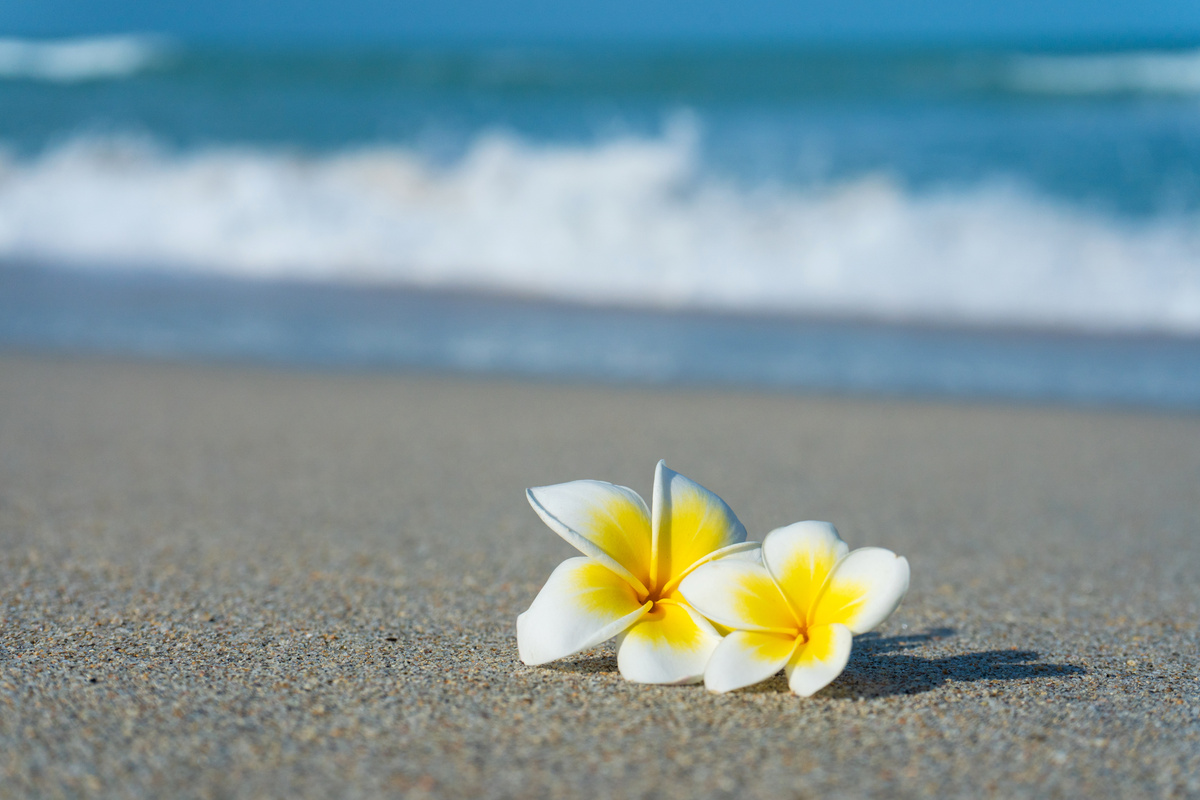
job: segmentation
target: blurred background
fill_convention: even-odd
[[[1003,3],[855,0],[840,3],[623,0],[586,7],[563,0],[292,1],[10,0],[0,6],[0,347],[17,352],[93,353],[359,369],[428,370],[643,383],[752,386],[849,393],[1200,408],[1200,5],[1190,0],[1027,0]]]

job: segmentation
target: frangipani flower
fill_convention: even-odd
[[[845,667],[850,656],[852,635],[864,633],[878,626],[895,610],[909,586],[909,564],[887,549],[869,547],[851,551],[829,522],[799,522],[770,532],[762,543],[761,562],[727,559],[700,566],[681,583],[681,592],[692,606],[714,622],[734,630],[715,649],[705,672],[705,684],[710,691],[725,692],[762,681],[785,669],[792,692],[808,697],[833,681]]]
[[[624,678],[634,682],[672,684],[700,682],[710,655],[722,639],[712,625],[685,602],[679,592],[679,582],[702,564],[724,556],[756,549],[757,543],[745,543],[746,529],[720,497],[659,462],[655,474],[651,510],[637,493],[625,487],[595,480],[583,480],[527,490],[529,503],[548,526],[585,555],[568,559],[556,568],[527,611],[517,618],[519,658],[527,665],[537,665],[563,658],[618,636],[618,667]]]

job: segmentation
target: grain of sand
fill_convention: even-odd
[[[325,375],[8,356],[0,359],[0,796],[253,797],[689,797],[1200,796],[1200,418],[1139,413],[833,399],[731,392],[604,388],[445,378]],[[570,548],[536,520],[522,489],[584,476],[611,480],[647,493],[659,457],[724,496],[754,536],[801,518],[831,519],[852,546],[883,545],[909,557],[914,581],[904,605],[879,632],[859,638],[846,673],[812,699],[795,698],[780,677],[753,689],[717,697],[700,687],[646,687],[622,682],[609,645],[550,666],[527,668],[516,659],[514,620]]]

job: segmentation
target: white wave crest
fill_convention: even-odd
[[[167,43],[161,38],[145,36],[122,35],[114,36],[39,41],[26,39],[0,38],[0,78],[36,80],[63,83],[127,77],[159,64],[167,51]]]
[[[1009,75],[1012,85],[1019,90],[1036,93],[1070,95],[1136,94],[1200,94],[1200,50],[1169,52],[1144,51],[1124,53],[1070,56],[1019,56],[1012,61]]]
[[[187,270],[219,274],[483,289],[589,302],[665,307],[858,315],[895,319],[1200,333],[1200,220],[1191,217],[1136,224],[1062,205],[1010,186],[984,185],[968,190],[913,194],[886,176],[867,176],[823,189],[745,187],[700,173],[692,136],[680,129],[661,138],[613,140],[591,146],[536,146],[497,133],[481,137],[458,163],[439,167],[404,147],[381,147],[318,157],[263,150],[227,148],[173,155],[147,142],[80,139],[31,161],[0,157],[0,258],[128,269]]]

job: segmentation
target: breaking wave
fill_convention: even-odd
[[[1200,50],[1184,51],[1147,51],[1085,55],[1018,56],[1011,64],[1010,78],[1013,88],[1034,93],[1066,95],[1153,94],[1200,95]]]
[[[137,139],[79,138],[31,159],[0,155],[0,258],[98,269],[180,271],[247,277],[373,283],[494,291],[597,304],[838,315],[990,325],[1046,325],[1076,329],[1200,333],[1200,221],[1193,216],[1133,222],[1053,201],[1011,184],[987,183],[964,189],[914,192],[886,175],[867,175],[827,186],[745,185],[707,173],[700,164],[694,133],[681,125],[658,138],[617,138],[591,145],[540,145],[497,133],[482,134],[459,161],[437,165],[414,149],[390,145],[315,156],[262,148],[223,147],[179,153]]]
[[[160,64],[168,49],[166,41],[157,37],[121,35],[117,36],[47,40],[0,38],[0,79],[19,79],[66,83],[128,77]]]

